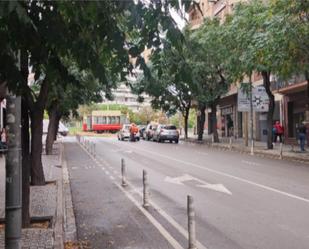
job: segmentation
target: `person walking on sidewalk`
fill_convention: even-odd
[[[300,148],[303,153],[305,150],[304,146],[305,147],[306,132],[306,128],[304,124],[302,123],[298,128],[298,137],[300,141]]]
[[[276,121],[275,125],[273,126],[274,138],[274,143],[278,142],[277,141],[278,136],[281,144],[282,143],[282,139],[284,132],[284,128],[280,123],[279,121]]]

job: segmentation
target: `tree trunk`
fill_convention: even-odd
[[[57,112],[56,120],[55,125],[54,141],[58,140],[57,139],[58,132],[59,128],[60,118],[61,120],[61,115]]]
[[[53,148],[53,144],[55,140],[55,135],[57,131],[56,132],[57,118],[57,108],[55,107],[56,108],[52,108],[49,113],[49,120],[48,131],[46,139],[46,155],[51,155],[52,153]]]
[[[219,140],[217,128],[217,114],[216,116],[217,110],[217,102],[216,100],[211,103],[211,123],[213,134],[213,140],[214,138],[213,142],[218,143],[219,143]]]
[[[269,98],[269,109],[267,115],[267,128],[268,132],[267,139],[267,148],[269,149],[273,149],[273,139],[272,135],[273,121],[273,116],[275,105],[274,95],[272,93],[270,87],[270,72],[262,71],[263,83],[264,86]]]
[[[32,135],[31,144],[31,183],[34,185],[44,185],[45,183],[44,171],[43,170],[41,154],[42,154],[42,149],[43,121],[44,109],[40,108],[37,108],[31,112],[31,137]]]
[[[198,137],[198,141],[202,141],[203,139],[204,128],[205,120],[205,115],[206,105],[203,104],[199,106],[199,112],[200,112],[198,116],[197,117],[197,129]]]
[[[22,118],[21,122],[22,126],[22,228],[26,228],[30,226],[30,213],[29,209],[30,205],[30,149],[29,142],[30,144],[29,127],[29,111],[28,106],[26,101],[23,97],[22,100]]]
[[[29,108],[27,100],[25,97],[22,97],[21,102],[21,135],[22,157],[22,227],[25,228],[30,227],[30,169],[31,171],[30,162],[30,145],[29,122]],[[21,67],[21,72],[23,79],[23,84],[27,84],[29,72],[29,67],[28,62],[29,58],[28,53],[24,48],[21,51],[20,63]]]
[[[184,117],[184,125],[185,139],[188,139],[188,121],[190,108],[186,108],[185,110]]]

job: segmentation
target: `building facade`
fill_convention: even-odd
[[[132,93],[130,87],[123,83],[121,83],[118,88],[113,91],[113,93],[114,99],[110,101],[111,100],[107,100],[103,102],[109,104],[115,104],[124,105],[134,112],[138,112],[139,111],[144,107],[149,107],[151,104],[151,98],[147,95],[146,94],[142,95],[143,99],[143,103],[138,101],[138,96]]]
[[[309,92],[308,83],[303,76],[296,76],[287,81],[282,81],[272,76],[271,81],[272,91],[275,97],[275,109],[273,119],[282,123],[285,128],[285,139],[287,143],[295,143],[297,135],[297,128],[302,122],[306,121],[309,129]],[[245,112],[238,112],[237,107],[237,92],[238,88],[237,84],[233,84],[226,95],[221,97],[217,107],[217,118],[218,122],[217,126],[219,134],[222,136],[244,137],[245,128],[246,124],[248,128],[249,118],[249,114]],[[233,7],[239,2],[247,0],[200,0],[199,4],[200,10],[196,8],[189,9],[189,22],[192,29],[198,28],[202,23],[204,17],[212,18],[217,16],[223,21],[225,16],[233,11]],[[267,127],[267,113],[263,112],[255,112],[253,116],[253,131],[255,140],[266,141],[268,132]],[[254,87],[263,84],[261,75],[255,73],[252,78]],[[209,128],[210,118],[210,110],[207,110],[205,128]],[[309,131],[307,137],[309,138]]]

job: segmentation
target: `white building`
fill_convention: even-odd
[[[138,96],[132,93],[132,92],[129,86],[127,86],[123,83],[121,83],[119,87],[115,90],[113,92],[114,100],[110,101],[108,100],[104,101],[104,103],[109,104],[115,104],[124,105],[134,112],[138,112],[141,108],[150,106],[151,104],[151,99],[148,95],[144,94],[141,96],[145,99],[144,100],[143,102],[138,102]]]

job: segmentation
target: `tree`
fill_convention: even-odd
[[[217,122],[216,115],[218,102],[221,96],[226,93],[231,82],[230,75],[227,64],[227,60],[229,53],[227,49],[226,50],[225,40],[223,40],[224,28],[217,19],[209,20],[211,19],[205,19],[203,25],[198,30],[191,32],[187,30],[187,46],[189,46],[191,61],[190,65],[192,73],[192,80],[194,83],[192,89],[194,95],[197,102],[198,110],[198,126],[197,124],[198,132],[198,140],[202,140],[205,120],[205,111],[207,107],[211,107],[211,125],[210,127],[214,137],[214,142],[219,142],[217,130]]]
[[[150,71],[149,75],[144,75],[144,76],[135,87],[135,91],[139,94],[145,93],[153,97],[151,102],[154,109],[161,109],[169,115],[173,115],[178,111],[180,111],[183,117],[184,121],[185,139],[188,137],[188,122],[189,114],[192,102],[192,97],[190,85],[191,83],[191,78],[186,54],[188,51],[183,43],[180,47],[176,47],[166,40],[164,44],[164,48],[157,53],[154,53],[151,59]]]
[[[88,104],[94,102],[98,102],[102,101],[102,93],[104,86],[97,80],[88,72],[81,70],[79,70],[75,67],[71,66],[71,73],[74,77],[71,82],[66,82],[61,85],[57,84],[54,85],[49,93],[47,107],[48,112],[49,116],[49,122],[48,131],[46,139],[46,154],[52,154],[52,149],[53,143],[56,139],[58,131],[59,123],[60,119],[64,117],[67,119],[72,112],[76,116],[78,115],[77,110],[79,105]],[[60,80],[56,78],[55,80]]]
[[[263,78],[263,84],[268,95],[269,99],[269,110],[267,114],[267,125],[268,131],[272,131],[274,109],[275,105],[274,96],[271,90],[270,74],[285,76],[291,74],[292,57],[290,56],[291,44],[286,38],[289,31],[289,27],[283,28],[280,24],[284,17],[274,12],[264,1],[255,0],[248,3],[243,3],[239,4],[235,7],[235,11],[231,17],[227,19],[227,38],[230,42],[226,44],[232,54],[230,65],[235,77],[242,81],[246,76],[250,76],[253,72],[257,72],[261,74]],[[267,146],[268,150],[273,148],[272,141],[272,132],[268,132]]]
[[[46,1],[14,1],[0,2],[0,42],[1,48],[0,55],[0,78],[1,88],[6,85],[11,91],[23,96],[23,170],[30,170],[31,163],[31,178],[32,184],[45,184],[41,160],[42,144],[42,122],[45,108],[52,88],[72,80],[72,76],[68,72],[67,61],[74,61],[80,70],[89,70],[102,85],[106,95],[110,95],[110,90],[113,86],[113,76],[122,77],[131,70],[129,56],[138,57],[145,47],[159,47],[159,31],[169,29],[168,36],[178,35],[173,22],[166,10],[170,7],[178,7],[178,1],[156,1],[145,6],[141,1],[137,3],[133,1],[112,1],[84,2],[68,1],[64,2]],[[23,188],[25,192],[23,202],[23,209],[29,204],[29,173],[24,171]],[[30,65],[35,75],[34,85],[29,86],[27,81]],[[31,156],[28,142],[29,136],[28,121],[27,114],[31,119]],[[16,52],[21,50],[21,69],[16,66]],[[138,39],[132,40],[132,29]],[[136,64],[143,63],[143,59],[139,59]],[[54,81],[57,75],[61,76],[58,81]],[[185,2],[186,8],[190,5],[189,1]],[[27,210],[22,214],[30,214]],[[80,88],[80,95],[84,89]],[[29,219],[24,224],[29,223]]]

